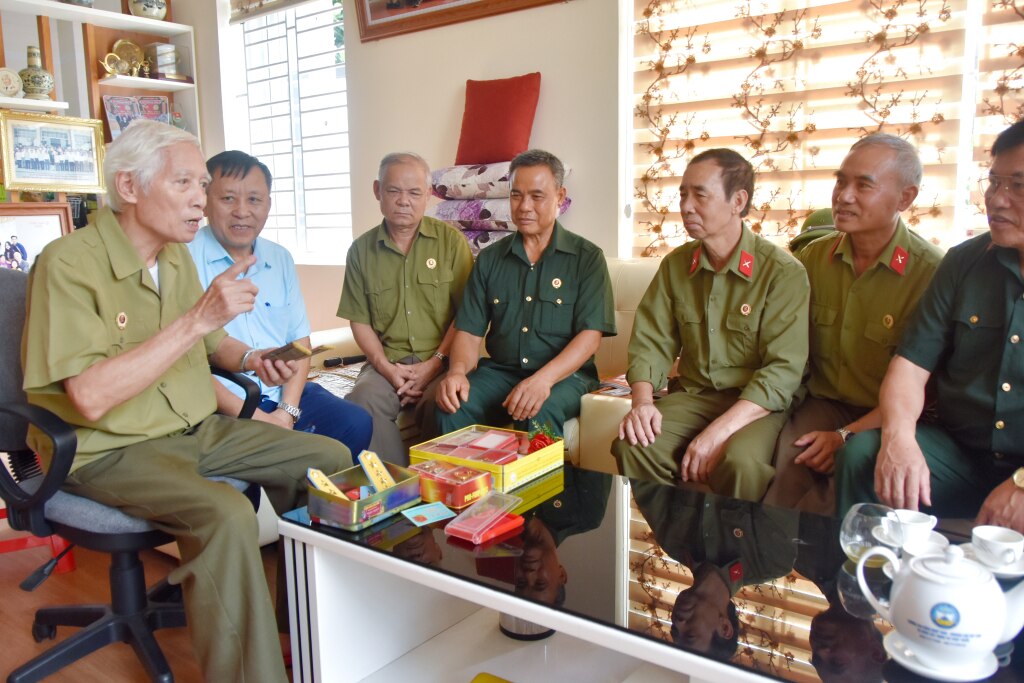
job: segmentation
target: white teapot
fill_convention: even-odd
[[[859,560],[857,568],[858,584],[870,604],[888,621],[922,664],[933,669],[969,667],[991,653],[996,645],[1013,639],[1024,625],[1024,582],[1005,594],[989,569],[965,557],[960,547],[950,545],[943,553],[916,557],[902,563],[892,551],[883,547],[871,547]],[[894,576],[888,604],[882,602],[873,594],[864,575],[865,562],[875,556],[883,556],[893,564]]]

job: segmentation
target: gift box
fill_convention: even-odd
[[[308,510],[310,518],[316,522],[350,531],[357,531],[368,527],[420,502],[420,478],[418,473],[406,468],[384,462],[385,467],[395,480],[395,485],[357,500],[336,496],[309,486]],[[373,486],[362,467],[357,465],[327,477],[343,492],[367,485],[373,491]]]
[[[564,445],[561,439],[532,453],[521,455],[516,450],[520,440],[527,436],[526,432],[474,425],[415,446],[410,449],[410,460],[413,464],[433,460],[439,460],[488,472],[492,475],[494,490],[505,492],[516,488],[564,465]],[[508,444],[515,444],[511,448],[497,449],[490,446],[501,438]]]
[[[441,460],[434,459],[428,461],[411,464],[409,469],[420,474],[420,496],[425,503],[438,501],[451,508],[458,509],[464,508],[480,498],[492,489],[492,477],[490,473],[478,469],[461,466]]]

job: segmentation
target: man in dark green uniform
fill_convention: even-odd
[[[511,418],[519,429],[529,429],[531,421],[561,434],[565,420],[578,415],[580,398],[599,384],[593,357],[602,336],[615,334],[611,287],[605,258],[599,247],[565,229],[557,222],[558,210],[566,195],[563,164],[552,154],[540,150],[530,150],[519,155],[511,162],[511,211],[518,233],[480,252],[472,272],[456,317],[456,334],[449,372],[437,390],[438,428],[444,434],[472,424],[505,425]],[[485,334],[488,357],[478,362],[480,343]]]
[[[622,475],[676,485],[679,481],[706,484],[716,493],[760,501],[771,479],[774,444],[806,363],[808,343],[808,288],[805,270],[793,257],[743,226],[753,193],[754,173],[750,163],[734,151],[714,148],[691,159],[680,186],[682,219],[692,240],[666,256],[638,308],[629,347],[629,379],[633,406],[620,425],[618,438],[611,447]],[[677,357],[679,374],[669,395],[654,403],[653,391],[665,385],[671,366]]]
[[[451,324],[473,263],[468,243],[458,230],[439,220],[424,215],[430,191],[430,169],[420,156],[406,152],[387,154],[382,160],[373,187],[384,221],[355,240],[349,250],[338,316],[350,320],[354,339],[368,359],[347,399],[365,408],[373,417],[373,433],[369,447],[384,459],[402,465],[408,464],[408,454],[395,421],[404,408],[416,410],[416,422],[425,433],[434,429],[433,402],[455,332]]]
[[[811,291],[810,367],[806,397],[791,414],[779,436],[775,458],[776,475],[764,498],[765,503],[828,515],[835,511],[834,480],[835,454],[854,433],[879,427],[878,390],[905,324],[941,260],[941,250],[906,228],[898,214],[909,207],[917,196],[923,172],[915,147],[892,134],[876,133],[857,140],[839,168],[831,199],[836,230],[793,252],[807,270]]]
[[[202,221],[209,177],[197,138],[166,124],[138,120],[108,147],[104,169],[111,206],[96,213],[92,228],[77,231],[48,245],[31,270],[23,350],[24,386],[29,402],[49,409],[76,428],[78,450],[64,488],[148,521],[177,538],[182,564],[168,576],[171,583],[182,585],[193,644],[206,681],[285,681],[286,675],[259,548],[256,515],[246,496],[229,486],[205,477],[224,474],[262,485],[278,513],[304,503],[307,466],[333,472],[351,464],[350,452],[338,441],[264,423],[212,414],[216,405],[210,362],[226,368],[254,371],[266,385],[281,385],[294,373],[294,362],[264,361],[261,353],[226,335],[221,327],[237,315],[253,308],[257,288],[247,279],[236,279],[256,262],[253,256],[238,261],[203,290],[185,243],[193,239]],[[28,445],[48,458],[49,440],[30,429]]]
[[[1024,532],[1024,359],[1021,338],[1024,333],[1024,124],[1021,120],[997,136],[987,177],[982,183],[990,232],[953,247],[941,262],[901,340],[881,387],[881,430],[858,435],[843,450],[837,461],[837,504],[840,515],[856,502],[879,500],[895,508],[926,509],[945,516],[976,517],[979,524],[997,524]],[[919,423],[929,379],[934,380],[938,424]]]

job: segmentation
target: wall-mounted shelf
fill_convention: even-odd
[[[137,90],[150,90],[164,92],[175,92],[194,89],[196,84],[178,81],[146,78],[121,75],[110,75],[99,80],[98,84],[102,86],[122,88]]]
[[[53,19],[95,24],[118,30],[142,32],[148,34],[169,37],[190,33],[192,28],[185,25],[142,17],[62,3],[51,0],[0,0],[0,12],[9,11],[25,14],[47,16]]]
[[[64,110],[69,108],[69,103],[50,100],[41,100],[0,96],[0,109],[7,109],[27,111],[43,112],[57,110]]]

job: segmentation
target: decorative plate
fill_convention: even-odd
[[[116,55],[130,65],[135,64],[140,64],[144,59],[144,53],[141,47],[129,40],[125,39],[120,39],[114,43],[112,50]]]
[[[0,67],[0,95],[8,97],[15,97],[22,89],[23,85],[22,81],[17,72],[9,68],[4,67]]]

